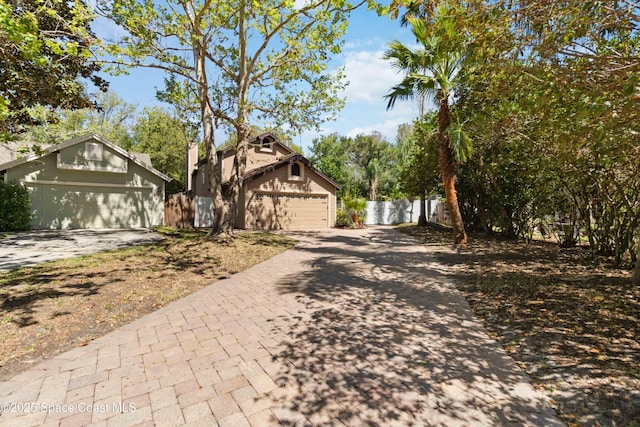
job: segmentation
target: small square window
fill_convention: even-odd
[[[299,164],[297,163],[293,163],[291,166],[291,176],[294,177],[301,177],[301,169]]]
[[[95,143],[87,142],[85,145],[85,156],[87,160],[99,161],[103,161],[103,145],[99,143]]]

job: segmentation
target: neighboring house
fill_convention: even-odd
[[[247,156],[247,166],[239,199],[237,216],[235,224],[236,228],[261,230],[278,229],[323,228],[335,226],[337,184],[313,167],[308,159],[278,142],[272,134],[263,134],[252,140]],[[206,169],[206,160],[196,164],[196,169],[193,173],[193,191],[196,198],[196,227],[211,226],[213,214]],[[233,172],[234,151],[230,150],[218,152],[223,186],[227,184]]]
[[[31,229],[58,229],[145,228],[163,224],[164,212],[165,183],[171,179],[152,167],[148,155],[130,153],[96,134],[89,134],[62,143],[44,148],[41,154],[34,154],[0,164],[0,178],[6,182],[19,181],[29,190],[33,214]]]

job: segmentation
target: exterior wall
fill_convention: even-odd
[[[195,196],[205,197],[210,195],[209,191],[209,187],[207,179],[206,164],[201,164],[195,172],[192,183],[193,185],[192,189]]]
[[[83,160],[85,144],[80,143],[17,166],[6,171],[6,181],[16,180],[21,182],[29,189],[34,216],[32,220],[32,228],[137,228],[163,224],[164,212],[164,180],[151,172],[103,145],[103,161],[98,162]]]
[[[245,186],[239,197],[238,209],[235,226],[239,228],[252,228],[255,221],[252,214],[248,208],[256,192],[322,195],[327,197],[328,209],[326,226],[331,227],[335,225],[336,205],[335,187],[319,175],[306,167],[303,163],[299,162],[301,169],[301,176],[297,179],[289,176],[289,166],[283,166],[274,171],[269,171],[264,175],[245,182]],[[213,219],[212,214],[203,210],[211,210],[211,206],[206,169],[206,164],[201,164],[194,175],[193,184],[193,190],[196,200],[196,210],[195,227],[206,227],[211,226]],[[253,147],[249,150],[247,158],[247,171],[274,163],[290,153],[288,149],[276,143],[268,153],[259,147]],[[223,179],[226,180],[230,178],[233,164],[233,152],[227,152],[221,160]]]
[[[255,219],[248,208],[256,192],[283,193],[322,195],[328,196],[328,222],[327,227],[331,227],[335,226],[336,204],[335,187],[311,170],[300,164],[303,178],[302,180],[291,180],[289,176],[289,168],[285,166],[250,181],[245,184],[245,201],[242,206],[245,212],[244,219],[244,226],[251,229],[251,224],[254,224]]]
[[[100,142],[94,141],[86,141],[61,149],[57,155],[57,165],[59,169],[86,170],[122,173],[126,173],[127,169],[127,159],[122,156]],[[86,155],[90,144],[92,144],[100,148],[102,160],[89,160]]]
[[[261,151],[259,147],[250,147],[247,156],[247,163],[246,170],[249,171],[259,167],[274,163],[281,159],[290,152],[279,144],[273,144],[273,150],[269,152]],[[194,175],[193,186],[194,195],[199,196],[209,196],[209,188],[206,170],[206,163],[200,164]],[[219,159],[222,169],[222,177],[223,181],[229,180],[232,174],[234,157],[233,152],[224,152],[224,156]]]
[[[249,148],[247,156],[246,172],[269,164],[275,163],[291,152],[289,152],[279,144],[274,143],[269,151],[261,149],[259,146]],[[221,162],[222,166],[222,177],[223,181],[229,180],[232,174],[233,168],[234,156],[234,152],[227,152]]]

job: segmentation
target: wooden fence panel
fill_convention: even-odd
[[[194,198],[192,196],[181,193],[170,195],[165,203],[164,225],[168,227],[179,228],[192,228],[194,224],[195,208]]]

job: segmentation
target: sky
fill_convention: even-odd
[[[362,7],[351,14],[342,52],[333,59],[334,66],[345,68],[346,79],[349,83],[343,95],[346,99],[346,104],[339,114],[337,121],[322,123],[322,132],[311,131],[295,137],[293,142],[302,147],[307,156],[313,139],[321,134],[337,133],[341,135],[352,136],[378,131],[390,142],[395,142],[397,129],[400,124],[412,122],[417,115],[417,106],[411,101],[397,102],[392,110],[387,111],[384,96],[392,86],[400,82],[403,76],[393,69],[388,61],[381,59],[388,43],[395,39],[410,45],[415,42],[410,30],[401,27],[398,20],[392,21]],[[141,108],[151,105],[162,105],[155,99],[155,90],[162,87],[163,73],[157,70],[145,69],[131,70],[130,75],[108,76],[110,88],[129,103],[136,104]],[[216,135],[219,141],[227,137],[220,131]],[[98,37],[104,28],[95,28]]]

